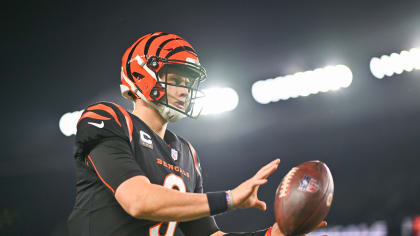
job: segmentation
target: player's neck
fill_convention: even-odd
[[[145,123],[159,136],[163,139],[165,134],[168,122],[162,118],[160,114],[158,113],[154,107],[140,99],[135,102],[134,109],[132,113],[134,115],[138,117]]]

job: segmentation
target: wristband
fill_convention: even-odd
[[[234,204],[233,197],[231,190],[227,190],[229,191],[226,191],[226,201],[228,206],[228,210],[234,210],[235,208]]]
[[[210,215],[214,215],[222,213],[227,211],[228,209],[228,204],[226,196],[226,192],[222,191],[218,191],[220,192],[210,192],[206,193],[210,210]]]

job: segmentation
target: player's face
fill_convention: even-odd
[[[186,108],[188,104],[187,103],[187,99],[189,94],[189,90],[187,88],[178,86],[188,86],[191,81],[191,79],[184,75],[180,73],[172,72],[168,72],[167,77],[167,84],[168,82],[167,89],[167,95],[168,103],[173,106],[183,111],[185,111]],[[177,86],[168,85],[170,84],[177,85]]]

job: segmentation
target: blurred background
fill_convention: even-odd
[[[273,201],[276,188],[290,168],[308,160],[321,160],[329,166],[335,180],[335,194],[332,207],[327,219],[329,226],[325,231],[330,235],[414,235],[416,225],[420,228],[420,172],[419,168],[420,112],[420,53],[420,1],[273,1],[269,0],[195,1],[58,1],[44,0],[40,1],[18,1],[3,3],[1,9],[1,94],[3,131],[0,164],[0,235],[67,235],[66,220],[72,208],[75,196],[75,179],[73,157],[74,136],[70,127],[63,124],[72,117],[61,118],[67,113],[81,110],[88,105],[102,100],[116,102],[131,110],[133,106],[121,97],[119,88],[121,55],[141,35],[159,31],[178,34],[191,43],[198,51],[201,63],[206,67],[209,76],[202,88],[230,88],[223,91],[235,91],[227,98],[234,103],[222,113],[204,115],[197,120],[186,119],[170,125],[170,129],[191,141],[200,156],[206,191],[230,189],[251,176],[263,165],[275,158],[281,158],[280,168],[260,190],[260,198],[267,202],[268,209],[265,213],[254,210],[239,211],[215,217],[223,231],[254,231],[274,224]],[[327,66],[343,69],[328,74]]]

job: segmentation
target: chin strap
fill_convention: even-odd
[[[155,107],[155,108],[162,117],[164,119],[169,122],[175,122],[181,119],[186,117],[186,115],[182,114],[182,113],[175,110],[162,104],[155,104],[151,102],[148,104],[150,104]]]

